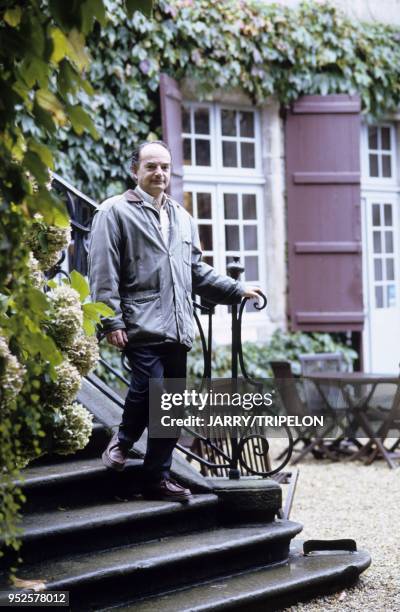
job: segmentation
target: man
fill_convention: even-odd
[[[148,423],[149,379],[186,378],[186,356],[194,337],[192,291],[215,303],[237,304],[243,296],[258,298],[260,289],[246,286],[228,277],[219,275],[209,266],[201,261],[201,250],[197,228],[193,219],[183,207],[166,195],[171,173],[171,156],[168,146],[160,141],[142,143],[132,155],[132,172],[138,187],[104,201],[94,218],[89,253],[89,275],[93,300],[104,302],[115,310],[115,317],[103,321],[108,343],[126,352],[132,371],[132,377],[123,412],[122,421],[103,454],[103,463],[109,468],[122,471],[130,448],[141,436]],[[186,500],[191,492],[170,479],[169,471],[176,439],[157,439],[149,437],[143,466],[144,478],[143,496],[151,499]]]

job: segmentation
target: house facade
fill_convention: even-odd
[[[215,91],[211,100],[200,103],[194,82],[179,83],[163,74],[160,85],[163,133],[173,151],[174,167],[171,191],[197,219],[205,260],[223,274],[232,258],[238,258],[245,269],[241,279],[261,286],[268,297],[268,309],[258,312],[248,305],[242,339],[266,341],[276,328],[319,332],[341,332],[359,353],[363,370],[377,372],[397,372],[400,359],[397,347],[400,343],[400,263],[399,259],[400,159],[400,113],[373,124],[362,114],[359,97],[346,95],[305,96],[284,110],[272,99],[257,107],[240,91]],[[227,332],[227,307],[218,306],[214,320],[214,337],[218,343],[230,342]],[[364,4],[340,2],[335,3],[354,17],[373,20],[379,17]],[[386,0],[386,14],[392,22],[400,22],[399,0]],[[297,4],[295,0],[281,4]]]

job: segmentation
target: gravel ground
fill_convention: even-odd
[[[290,518],[303,524],[305,529],[300,535],[301,539],[322,538],[352,538],[356,540],[358,548],[368,549],[372,558],[371,566],[361,576],[357,585],[336,594],[315,599],[310,602],[296,605],[285,609],[292,612],[307,611],[315,611],[400,612],[400,468],[392,471],[381,459],[366,467],[362,462],[332,462],[328,460],[318,460],[305,458],[298,466],[300,473],[292,511]]]

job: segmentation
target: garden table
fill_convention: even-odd
[[[304,379],[314,383],[329,410],[337,413],[344,410],[351,419],[349,428],[352,434],[350,440],[356,443],[359,449],[350,456],[351,460],[366,456],[366,463],[370,463],[378,456],[382,456],[391,468],[397,467],[395,459],[400,458],[400,453],[395,451],[400,443],[400,437],[390,449],[385,447],[384,442],[391,429],[400,429],[400,377],[392,374],[379,374],[359,372],[328,372],[305,375]],[[379,412],[379,416],[382,421],[377,431],[373,431],[369,413],[375,399],[379,400],[376,407]],[[326,391],[330,388],[336,388],[340,393],[345,405],[341,408],[334,404]],[[359,428],[367,435],[368,442],[362,446],[355,438],[355,432]],[[378,396],[377,389],[383,385],[394,385],[394,391],[388,394]],[[379,404],[383,401],[389,401],[389,405],[384,409]]]

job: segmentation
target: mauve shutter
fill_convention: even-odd
[[[172,155],[172,172],[169,190],[170,195],[181,204],[183,203],[183,156],[182,133],[182,113],[181,111],[182,97],[178,84],[173,78],[165,74],[160,74],[160,81],[161,116],[163,139],[169,145]]]
[[[295,103],[287,116],[285,128],[287,175],[288,253],[289,275],[289,307],[290,325],[293,330],[323,331],[362,330],[363,323],[360,192],[360,101],[357,96],[339,95],[304,96]]]

